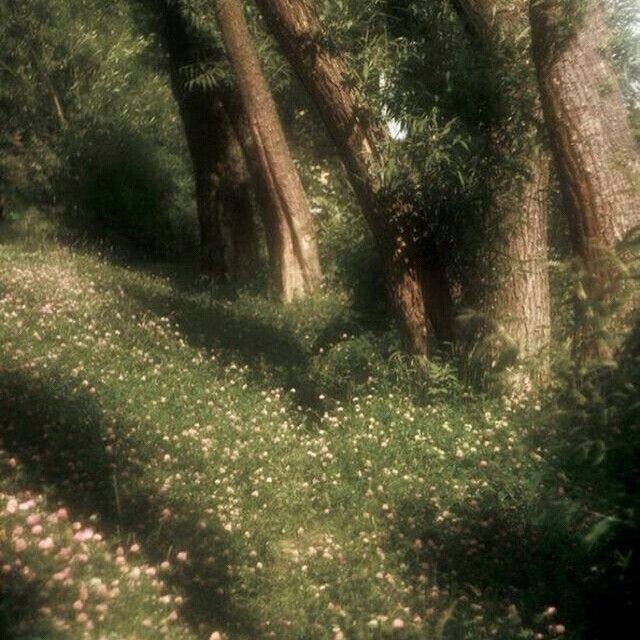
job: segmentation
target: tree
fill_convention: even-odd
[[[150,6],[157,20],[163,46],[167,54],[171,88],[179,110],[192,163],[196,192],[196,202],[200,232],[200,262],[202,272],[210,274],[218,283],[237,276],[249,266],[241,263],[238,245],[245,242],[244,254],[249,261],[257,255],[257,237],[255,232],[253,207],[247,189],[248,183],[235,133],[228,120],[218,89],[188,82],[187,70],[203,60],[219,61],[223,53],[210,38],[205,38],[197,32],[179,5],[162,0],[151,0]]]
[[[485,185],[485,224],[489,229],[488,240],[480,250],[482,257],[479,273],[483,280],[476,289],[484,322],[485,339],[495,344],[489,346],[488,353],[492,361],[500,357],[499,350],[516,352],[528,375],[538,382],[544,380],[550,336],[550,310],[547,235],[547,216],[549,173],[549,156],[537,138],[541,115],[536,80],[530,68],[528,46],[519,36],[526,29],[527,13],[525,1],[504,3],[499,0],[455,0],[454,4],[479,55],[489,91],[487,114],[482,124],[486,130],[488,157]]]
[[[244,15],[242,3],[237,0],[216,0],[216,17],[235,77],[239,99],[245,113],[258,165],[264,177],[264,191],[271,204],[270,210],[278,212],[266,227],[266,234],[272,238],[271,245],[277,252],[279,259],[275,266],[278,271],[277,285],[285,302],[304,297],[314,291],[321,280],[321,270],[313,223],[303,186],[289,150],[273,98],[261,70],[259,62]]]
[[[451,304],[446,276],[434,242],[429,242],[426,249],[418,223],[420,216],[415,206],[416,196],[410,175],[401,189],[385,189],[384,174],[390,159],[388,151],[392,144],[387,129],[364,97],[360,81],[337,52],[326,45],[325,34],[309,0],[255,0],[272,34],[315,103],[340,154],[352,186],[377,244],[385,272],[388,292],[406,347],[413,354],[426,355],[428,351],[428,323],[430,319],[440,337],[451,336],[452,317]]]
[[[583,305],[579,304],[574,346],[580,357],[606,357],[609,351],[603,336],[616,324],[610,307],[615,304],[615,293],[620,280],[620,270],[614,255],[616,247],[630,229],[640,222],[640,173],[637,149],[630,128],[608,46],[609,34],[600,0],[567,3],[556,0],[531,0],[529,9],[534,57],[543,107],[569,225],[573,252],[579,262]],[[598,321],[598,308],[610,319]]]

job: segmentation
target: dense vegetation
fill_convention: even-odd
[[[262,638],[606,639],[633,621],[637,580],[640,334],[637,321],[638,148],[638,16],[634,1],[439,0],[435,2],[266,0],[80,0],[10,0],[0,10],[0,256],[0,637],[13,639]]]

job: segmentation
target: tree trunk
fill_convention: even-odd
[[[280,259],[277,285],[285,302],[304,297],[314,291],[321,281],[321,272],[314,228],[306,196],[299,176],[288,148],[276,107],[261,69],[245,18],[242,3],[238,0],[216,0],[216,16],[237,82],[240,99],[247,117],[254,148],[261,171],[265,177],[265,188],[272,205],[269,210],[278,212],[277,220],[271,220],[267,230],[268,236],[274,234],[272,245]]]
[[[386,276],[389,295],[407,349],[414,354],[426,355],[428,351],[427,335],[429,283],[434,284],[446,279],[440,264],[434,267],[424,262],[415,224],[416,213],[411,196],[384,197],[380,181],[381,157],[382,149],[389,143],[387,131],[364,99],[353,76],[339,55],[324,45],[324,33],[309,0],[255,0],[271,32],[314,101],[342,158],[352,186],[378,246]],[[430,316],[437,333],[444,335],[451,333],[451,304],[448,288],[438,292],[444,306]]]
[[[187,89],[182,68],[198,59],[198,47],[190,30],[189,25],[178,6],[152,1],[149,6],[158,20],[160,33],[168,56],[170,81],[172,92],[178,106],[192,163],[196,193],[196,201],[200,235],[200,267],[202,272],[208,274],[218,282],[226,281],[228,274],[225,266],[223,238],[220,231],[219,216],[216,194],[219,183],[218,169],[224,152],[224,143],[219,139],[225,125],[224,114],[212,94],[201,88]]]
[[[217,194],[218,215],[224,244],[225,266],[232,279],[237,281],[245,279],[254,271],[258,261],[258,239],[251,196],[251,184],[241,147],[235,132],[225,114],[225,126],[228,132],[225,154],[219,172],[220,178]]]
[[[489,320],[500,349],[513,349],[514,360],[520,370],[511,380],[512,385],[519,386],[524,380],[520,374],[524,373],[527,380],[534,384],[543,383],[548,373],[548,350],[550,343],[550,304],[547,231],[547,210],[549,179],[549,160],[544,150],[532,150],[530,159],[520,158],[522,175],[518,176],[511,175],[508,186],[502,179],[490,195],[491,215],[496,217],[497,240],[489,250],[488,262],[482,271],[490,276],[483,293],[482,310]]]
[[[196,62],[203,56],[202,45],[179,6],[162,2],[151,2],[150,6],[159,19],[161,32],[168,55],[172,91],[178,105],[191,157],[194,172],[201,247],[201,270],[211,275],[216,281],[243,279],[256,266],[258,252],[256,231],[248,177],[237,136],[229,120],[223,100],[225,93],[222,89],[207,90],[200,87],[186,88],[183,68]],[[212,54],[206,49],[204,55]]]
[[[545,116],[561,187],[564,205],[568,217],[573,251],[580,264],[581,283],[586,304],[578,304],[577,325],[574,342],[577,357],[584,359],[608,357],[609,351],[604,336],[615,327],[620,327],[624,309],[615,314],[613,308],[621,279],[620,269],[614,254],[617,245],[629,230],[640,222],[640,170],[637,152],[608,48],[608,32],[600,0],[587,0],[572,8],[557,0],[530,2],[530,17],[534,57]],[[605,310],[599,319],[597,309]]]
[[[292,231],[281,208],[279,201],[272,198],[268,174],[264,172],[259,153],[256,148],[247,117],[237,93],[230,91],[225,93],[225,109],[240,144],[263,223],[267,248],[269,268],[269,277],[271,288],[279,294],[281,298],[287,300],[286,289],[293,291],[305,288],[302,273],[294,249]]]
[[[200,233],[200,267],[202,272],[209,275],[219,282],[224,282],[228,275],[224,257],[224,243],[220,227],[220,220],[217,193],[220,183],[219,172],[223,151],[220,147],[219,133],[224,126],[224,114],[216,104],[213,97],[200,90],[186,91],[178,70],[172,71],[172,86],[179,108],[193,167],[196,190],[196,202]]]
[[[496,0],[455,0],[454,4],[483,62],[491,93],[491,108],[487,125],[490,162],[486,183],[486,201],[485,222],[490,227],[492,238],[481,251],[482,259],[478,272],[486,281],[475,288],[480,294],[479,306],[486,321],[485,332],[493,337],[495,347],[488,350],[493,360],[511,350],[522,372],[533,383],[542,383],[548,373],[548,350],[550,338],[550,305],[547,227],[549,172],[549,155],[538,145],[537,136],[541,117],[538,92],[529,90],[535,84],[535,78],[519,87],[514,87],[511,78],[521,79],[523,73],[528,74],[528,51],[517,43],[527,24],[526,1],[511,2],[498,12]],[[523,380],[519,373],[510,381],[517,386]]]

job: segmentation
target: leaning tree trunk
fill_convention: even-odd
[[[498,12],[496,0],[454,0],[454,4],[483,64],[490,89],[490,112],[487,124],[490,165],[486,182],[486,209],[484,217],[492,236],[481,250],[482,259],[478,273],[485,281],[475,288],[481,294],[477,303],[487,321],[484,325],[484,338],[495,343],[487,352],[493,360],[510,351],[515,355],[519,370],[510,382],[518,387],[523,381],[522,372],[533,384],[543,382],[548,372],[548,350],[550,338],[550,305],[547,226],[549,173],[549,155],[537,142],[540,115],[539,96],[534,81],[514,86],[512,77],[522,83],[522,74],[528,74],[528,51],[521,46],[519,36],[526,28],[527,19],[526,0],[511,2]]]
[[[303,275],[297,259],[292,230],[281,207],[280,201],[272,198],[271,183],[262,163],[260,154],[255,144],[248,118],[236,91],[226,91],[224,96],[225,110],[240,144],[245,162],[262,219],[267,247],[270,285],[274,291],[284,292],[287,288],[291,290],[304,289]]]
[[[278,286],[285,301],[304,297],[314,291],[322,279],[313,223],[303,186],[289,150],[275,104],[261,70],[259,61],[249,32],[240,0],[216,0],[216,16],[235,76],[241,101],[249,123],[250,131],[260,168],[266,179],[267,194],[278,217],[266,229],[267,234],[276,236],[272,241],[280,257]]]
[[[604,336],[606,332],[621,326],[625,308],[612,313],[621,280],[620,269],[614,253],[619,242],[640,220],[640,173],[637,148],[633,138],[608,47],[609,34],[600,0],[585,0],[571,8],[558,0],[531,0],[530,7],[533,51],[544,111],[560,182],[564,205],[568,217],[573,251],[580,264],[584,304],[578,304],[577,326],[574,343],[576,354],[581,360],[606,357],[610,354]],[[605,309],[603,317],[598,318],[597,309]]]
[[[423,260],[422,247],[416,239],[418,234],[415,225],[416,211],[411,196],[386,197],[380,184],[381,152],[389,141],[385,128],[368,105],[343,59],[324,44],[324,34],[312,4],[307,0],[255,0],[271,32],[314,101],[342,158],[352,185],[377,244],[385,272],[390,299],[407,348],[411,353],[425,355],[428,351],[427,335],[428,311],[437,334],[448,336],[451,332],[451,302],[444,272],[439,264]],[[438,309],[429,296],[429,284],[443,287],[434,298],[438,300]]]

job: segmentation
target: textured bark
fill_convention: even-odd
[[[255,145],[248,119],[236,92],[228,91],[225,95],[225,109],[241,147],[263,223],[267,247],[269,268],[269,277],[271,288],[285,298],[282,294],[288,287],[293,290],[305,288],[302,273],[295,252],[292,231],[287,221],[279,200],[272,198],[269,178],[260,160],[260,155]]]
[[[548,350],[550,339],[550,306],[547,231],[547,209],[549,178],[549,162],[545,151],[534,151],[528,160],[521,159],[524,173],[521,177],[513,177],[508,187],[504,183],[491,193],[492,213],[498,217],[497,225],[499,242],[490,256],[491,276],[482,302],[484,313],[490,318],[491,324],[498,328],[498,336],[502,331],[517,351],[517,359],[534,383],[543,382],[548,372]]]
[[[525,1],[479,0],[455,0],[454,4],[485,64],[492,93],[488,129],[488,138],[491,168],[486,183],[486,220],[493,230],[492,243],[483,251],[484,261],[479,270],[486,281],[478,290],[481,294],[479,305],[488,321],[489,330],[510,344],[517,353],[517,359],[533,382],[542,382],[547,374],[550,333],[550,302],[548,260],[547,219],[550,156],[536,143],[540,113],[539,96],[525,85],[521,89],[501,86],[501,77],[514,76],[514,71],[525,69],[528,62],[526,52],[517,45],[517,39],[526,27],[527,13]]]
[[[611,302],[619,280],[619,270],[613,255],[616,246],[629,230],[640,222],[640,169],[637,150],[629,125],[621,93],[608,49],[608,32],[600,0],[585,0],[573,20],[567,14],[569,7],[556,0],[529,3],[534,56],[544,111],[560,181],[564,205],[568,217],[573,250],[580,263],[584,293],[589,302],[606,306]],[[608,356],[608,349],[599,336],[608,326],[598,326],[589,318],[588,305],[579,305],[575,345],[577,354],[588,358]],[[615,327],[621,316],[609,318],[608,329]]]
[[[245,18],[242,3],[238,0],[216,0],[216,14],[221,33],[236,77],[240,99],[248,121],[250,133],[260,169],[265,177],[264,187],[272,204],[270,210],[278,212],[277,219],[272,221],[267,230],[268,235],[275,234],[274,245],[278,245],[280,260],[278,286],[285,301],[304,297],[313,291],[321,281],[321,272],[313,222],[304,190],[289,150],[275,104],[261,69]]]
[[[341,156],[352,186],[378,246],[385,272],[389,294],[407,349],[412,353],[426,355],[428,351],[427,336],[428,315],[426,303],[430,285],[447,279],[441,265],[423,262],[422,247],[418,245],[413,203],[410,196],[394,198],[383,197],[379,180],[382,150],[389,141],[386,128],[377,118],[358,89],[358,83],[342,58],[324,44],[322,28],[311,3],[307,0],[255,0],[271,32],[314,101]],[[436,332],[443,336],[451,334],[451,302],[446,284],[446,289],[438,292],[442,307],[430,316]]]

